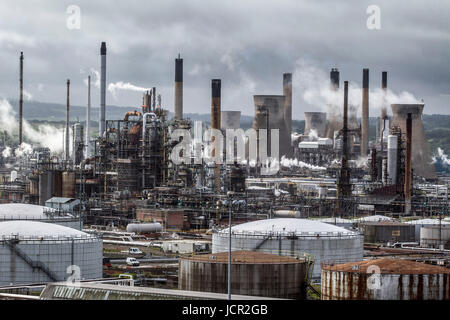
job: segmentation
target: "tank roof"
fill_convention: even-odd
[[[17,203],[8,203],[6,204],[0,204],[0,220],[23,220],[21,219],[40,220],[51,219],[61,217],[73,217],[68,214],[61,216],[50,216],[46,213],[56,212],[56,209],[48,207],[38,205]]]
[[[397,259],[381,258],[383,259],[378,259],[356,262],[352,262],[341,264],[331,265],[323,265],[321,270],[326,270],[348,272],[366,273],[369,266],[376,266],[380,268],[382,274],[450,274],[450,269],[444,267],[431,265],[423,263],[401,259]]]
[[[404,222],[404,223],[409,224],[428,225],[439,225],[439,219],[431,219],[427,218],[429,219],[425,219],[413,220]],[[450,221],[441,220],[441,224],[450,225]]]
[[[284,236],[299,235],[311,236],[324,235],[328,236],[333,235],[337,236],[340,235],[355,235],[359,234],[337,226],[312,220],[293,218],[277,218],[275,219],[270,219],[254,221],[241,224],[232,227],[232,233],[242,233],[265,234],[275,234]],[[228,228],[227,228],[220,231],[220,233],[224,233],[228,234]]]
[[[362,217],[355,219],[355,220],[359,222],[371,222],[388,221],[392,221],[395,219],[386,216],[380,215],[373,215],[371,216]]]
[[[21,220],[17,221],[8,221],[0,222],[0,238],[14,238],[31,240],[36,239],[47,239],[52,240],[56,238],[88,238],[93,236],[81,231],[71,228],[59,225],[49,223],[34,221],[28,221]]]
[[[301,263],[305,262],[305,260],[287,256],[283,256],[272,254],[252,251],[240,250],[238,251],[232,251],[231,259],[232,263],[247,264],[260,264]],[[228,252],[219,252],[221,253],[207,254],[197,255],[190,257],[182,258],[185,260],[198,261],[202,262],[217,263],[228,263]]]

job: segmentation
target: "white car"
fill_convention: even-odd
[[[139,249],[134,247],[130,247],[132,248],[129,248],[129,253],[132,254],[140,254],[144,253]]]
[[[126,264],[129,266],[139,266],[140,264],[140,263],[136,258],[132,257],[128,257],[126,260]]]

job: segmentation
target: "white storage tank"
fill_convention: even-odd
[[[320,278],[321,266],[321,262],[332,262],[336,263],[362,260],[363,256],[363,237],[360,233],[347,230],[343,228],[332,225],[311,220],[291,218],[279,218],[273,219],[261,220],[245,223],[232,227],[232,250],[242,250],[257,251],[275,254],[295,257],[299,257],[307,254],[313,256],[315,262],[312,277],[316,279]],[[214,233],[212,239],[212,253],[224,252],[228,250],[228,227]]]
[[[159,223],[140,223],[142,224],[136,223],[131,223],[133,224],[128,224],[126,228],[127,232],[142,233],[154,233],[162,231],[162,225]]]
[[[436,225],[438,226],[434,226],[422,227],[420,230],[420,246],[425,247],[440,248],[441,245],[448,250],[450,247],[450,226]]]
[[[0,222],[5,221],[22,220],[33,221],[37,221],[56,224],[80,230],[82,229],[82,220],[74,215],[70,213],[59,211],[55,209],[39,205],[16,203],[8,203],[6,204],[0,204]]]
[[[439,226],[439,220],[437,219],[433,219],[428,218],[424,219],[414,220],[404,222],[404,223],[409,224],[413,224],[415,227],[415,240],[416,242],[420,242],[420,236],[421,228],[424,227],[428,227]],[[441,225],[445,227],[450,227],[450,221],[441,220]]]
[[[72,273],[67,268],[75,265],[74,270],[80,270],[80,279],[96,279],[102,277],[102,267],[103,249],[102,240],[97,236],[88,234],[78,230],[54,224],[32,221],[7,221],[0,223],[0,286],[36,283],[42,283],[67,280]]]

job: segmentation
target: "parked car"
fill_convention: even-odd
[[[132,257],[128,257],[126,260],[126,264],[129,266],[139,266],[140,264],[140,263],[136,258]]]

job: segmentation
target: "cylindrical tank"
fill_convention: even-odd
[[[388,164],[387,162],[388,177],[393,185],[394,184],[395,184],[397,180],[397,167],[398,145],[398,136],[396,135],[389,135],[388,138]]]
[[[257,252],[245,251],[233,251],[231,259],[231,293],[234,294],[295,299],[306,299],[306,284],[305,280],[309,264],[306,260]],[[202,255],[179,259],[179,289],[205,292],[226,293],[228,280],[228,252],[223,253]]]
[[[274,217],[279,218],[300,218],[301,214],[299,211],[293,210],[275,210],[274,213]]]
[[[101,238],[70,228],[48,223],[29,221],[8,221],[0,223],[0,286],[64,281],[75,271],[80,270],[80,279],[97,279],[102,277],[102,255],[103,247]]]
[[[362,260],[363,254],[363,238],[361,234],[332,225],[311,220],[292,218],[279,218],[254,221],[237,225],[232,227],[232,250],[237,251],[242,250],[257,251],[281,255],[292,256],[303,256],[306,254],[313,257],[315,262],[312,274],[312,278],[320,278],[320,265],[322,261],[345,262]],[[212,242],[212,253],[224,252],[228,250],[229,242],[228,228],[213,233]]]
[[[144,223],[140,224],[132,223],[133,224],[128,224],[126,230],[128,231],[126,232],[143,233],[154,233],[162,231],[162,227],[160,223]]]
[[[430,265],[422,263],[398,259],[378,259],[372,260],[334,265],[322,265],[321,290],[321,298],[325,300],[450,300],[450,269],[443,267]]]
[[[67,171],[62,173],[62,197],[69,198],[75,198],[76,192],[75,194],[76,189],[75,178],[75,172],[69,172]]]
[[[428,226],[420,228],[420,245],[423,247],[431,247],[438,248],[443,244],[448,250],[450,247],[450,226],[443,226],[436,225],[434,226]]]
[[[376,243],[399,242],[415,242],[415,229],[413,225],[395,222],[384,221],[382,222],[365,222],[360,225],[364,231],[364,242],[369,243]]]

